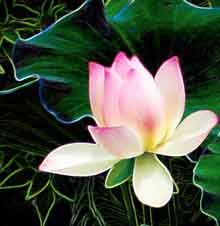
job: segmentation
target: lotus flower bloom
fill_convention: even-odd
[[[178,58],[174,56],[166,61],[162,64],[154,77],[150,73],[142,64],[136,56],[129,58],[121,51],[116,57],[111,67],[105,67],[94,62],[89,62],[89,90],[91,109],[97,126],[89,126],[88,129],[95,143],[72,143],[61,146],[50,153],[44,160],[39,168],[42,171],[72,176],[90,176],[99,174],[111,168],[118,162],[123,159],[135,158],[132,181],[135,194],[140,201],[145,204],[154,207],[160,207],[166,204],[171,198],[173,191],[173,180],[166,166],[158,159],[157,155],[172,156],[183,156],[188,154],[197,148],[204,140],[212,128],[217,124],[218,120],[217,116],[213,112],[206,110],[197,111],[188,116],[182,121],[185,105],[185,93],[183,80]]]

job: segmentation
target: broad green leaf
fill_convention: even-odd
[[[13,93],[18,90],[22,88],[24,88],[31,85],[35,83],[39,80],[38,76],[29,77],[22,79],[15,79],[16,77],[16,71],[15,66],[13,61],[4,48],[2,48],[2,50],[7,60],[7,61],[4,62],[4,67],[5,65],[6,70],[0,65],[0,75],[1,73],[5,74],[5,76],[11,77],[10,82],[3,86],[0,91],[0,95],[9,94]],[[2,69],[3,71],[1,71],[1,67]],[[7,71],[7,75],[6,72],[4,72]]]
[[[170,32],[175,31],[195,32],[194,28],[197,28],[197,32],[202,30],[213,24],[219,22],[220,16],[219,14],[220,10],[219,8],[215,8],[199,7],[185,0],[159,1],[156,2],[152,0],[142,0],[126,1],[120,0],[119,3],[114,4],[114,1],[111,1],[107,6],[107,11],[111,15],[110,21],[123,36],[129,41],[133,39],[136,40],[140,39],[144,32],[151,30],[157,30],[166,31],[168,28]],[[127,3],[123,6],[122,8],[122,3]],[[216,26],[210,29],[216,29]]]
[[[16,91],[31,85],[37,82],[40,79],[36,78],[32,77],[33,78],[28,78],[22,81],[11,83],[9,87],[8,85],[6,89],[1,89],[0,91],[0,95],[10,94],[15,92]]]
[[[16,75],[18,79],[23,79],[29,77],[41,77],[40,88],[40,97],[43,104],[49,112],[53,112],[53,114],[61,120],[64,120],[69,122],[82,116],[90,113],[88,97],[88,61],[96,61],[108,65],[111,63],[113,56],[120,50],[120,41],[113,34],[110,27],[106,23],[103,14],[103,6],[101,1],[86,1],[79,9],[68,14],[60,19],[46,30],[26,40],[18,40],[15,46],[13,58],[16,66],[17,71]]]
[[[131,3],[131,0],[121,0],[115,1],[111,0],[107,0],[105,4],[105,7],[106,15],[107,13],[108,17],[112,17],[119,13],[123,8],[129,4],[130,1]]]
[[[211,217],[215,220],[217,225],[219,225],[220,217],[220,182],[219,184],[220,178],[220,155],[215,153],[214,153],[206,155],[202,156],[201,156],[194,170],[194,184],[200,188],[202,192],[201,205],[201,210],[207,215]]]
[[[186,101],[187,114],[198,110],[207,109],[214,111],[218,114],[220,107],[220,103],[219,99],[220,97],[220,91],[219,86],[220,88],[220,81],[218,77],[219,75],[220,77],[220,70],[219,66],[216,65],[216,69],[219,69],[219,71],[215,72],[212,73],[217,76],[214,78],[210,76],[209,80],[196,83],[197,82],[190,84]]]
[[[220,182],[219,184],[220,178],[220,170],[218,170],[218,166],[220,169],[220,155],[218,154],[211,154],[202,156],[201,157],[197,166],[195,170],[195,182],[200,185],[201,185],[204,190],[216,194],[220,193]]]
[[[219,140],[209,145],[208,146],[209,150],[210,150],[215,153],[218,154],[220,154],[220,138]]]
[[[127,160],[122,160],[117,163],[111,168],[106,177],[105,183],[105,187],[108,188],[112,188],[116,187],[120,185],[126,181],[132,176],[134,164],[134,159],[125,159]]]

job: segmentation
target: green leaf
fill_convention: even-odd
[[[112,188],[116,187],[120,185],[126,181],[132,176],[134,163],[134,159],[125,159],[127,160],[122,160],[117,163],[111,168],[106,177],[105,183],[105,187],[108,188]]]
[[[220,170],[219,171],[218,168],[219,165],[219,170],[220,168],[220,155],[216,154],[210,154],[208,155],[202,156],[199,161],[198,165],[195,170],[195,176],[196,174],[195,181],[196,183],[202,186],[205,191],[210,191],[208,192],[216,194],[220,193],[220,185],[219,180],[220,182]]]
[[[110,22],[128,38],[134,38],[134,40],[138,40],[145,31],[144,27],[150,30],[163,30],[169,27],[170,31],[187,31],[185,32],[196,31],[193,29],[197,28],[197,31],[208,27],[219,22],[220,17],[219,13],[220,9],[218,8],[214,8],[212,9],[204,7],[199,7],[187,1],[183,0],[161,1],[156,2],[152,0],[142,0],[126,1],[120,0],[119,3],[114,4],[114,1],[111,1],[107,6],[107,11],[114,12],[114,15],[110,12]],[[122,8],[122,3],[126,2],[123,7]],[[217,29],[212,26],[214,30]],[[116,14],[117,9],[118,13]]]
[[[10,43],[14,44],[17,38],[18,38],[18,35],[15,31],[7,30],[3,32],[2,31],[3,39],[4,39]]]
[[[0,3],[0,16],[1,14],[0,20],[0,24],[6,24],[8,22],[8,18],[9,18],[7,5],[6,1],[1,0]]]
[[[28,185],[29,185],[31,176],[29,175],[33,174],[33,171],[31,169],[19,168],[13,171],[8,175],[0,181],[0,189],[11,189],[25,187]]]
[[[10,94],[15,92],[16,91],[31,85],[35,83],[40,79],[33,77],[32,78],[28,78],[20,81],[19,82],[17,81],[13,83],[12,83],[8,86],[5,88],[0,90],[0,95]]]
[[[73,185],[72,178],[56,175],[56,177],[52,179],[50,185],[53,190],[56,194],[57,195],[62,198],[68,201],[69,202],[73,202],[75,199],[75,193],[73,191],[73,186],[75,191],[76,187],[77,186]],[[77,181],[76,183],[78,183]]]
[[[14,75],[10,77],[14,78],[12,79],[14,80],[11,79],[10,83],[4,86],[5,87],[0,90],[0,95],[10,94],[13,93],[18,90],[22,88],[28,87],[29,86],[35,83],[39,80],[39,77],[37,76],[28,77],[23,79],[13,79],[15,78],[16,78],[16,71],[15,66],[13,61],[4,48],[3,51],[3,52],[7,59],[7,63],[5,63],[8,68],[10,68],[10,72]],[[5,72],[4,67],[3,69],[2,67],[3,71],[1,71],[1,64],[0,67],[0,74]],[[9,74],[9,69],[7,71]]]
[[[0,150],[0,173],[4,165],[5,155],[5,153],[4,152]]]
[[[36,74],[41,78],[40,89],[40,93],[41,101],[45,108],[59,120],[67,122],[71,122],[84,116],[90,114],[88,94],[88,73],[87,69],[89,61],[97,61],[102,64],[110,65],[115,54],[120,50],[130,53],[137,54],[150,70],[154,72],[162,62],[170,56],[176,54],[182,59],[186,77],[183,78],[191,83],[187,84],[187,89],[194,87],[196,78],[191,76],[202,76],[204,82],[210,75],[215,76],[220,71],[219,66],[213,74],[213,68],[218,65],[219,53],[217,46],[219,46],[220,14],[220,8],[212,8],[198,7],[184,0],[159,1],[147,0],[138,0],[130,1],[126,0],[112,1],[107,1],[104,11],[102,1],[98,0],[93,1],[87,1],[79,8],[63,17],[44,31],[28,39],[19,39],[15,45],[13,57],[17,71],[17,78],[23,79]],[[214,96],[213,94],[206,99],[208,103],[215,103],[220,95],[216,84],[212,82],[209,91],[214,90],[218,91],[218,95]],[[197,98],[190,106],[189,111],[199,104],[202,108],[208,104],[197,102]],[[192,62],[198,61],[199,58],[200,62],[192,67]],[[201,89],[196,85],[197,90],[203,96]],[[212,105],[217,109],[220,105],[218,100],[218,105]],[[203,57],[201,61],[201,48],[203,51]]]
[[[3,67],[2,66],[1,64],[0,67],[0,74],[5,74],[5,71]]]
[[[220,141],[219,137],[216,141],[208,145],[208,149],[214,153],[219,154],[220,154]]]
[[[200,188],[202,192],[201,205],[201,210],[207,215],[211,217],[215,220],[217,225],[219,225],[220,217],[220,182],[219,184],[220,178],[220,155],[215,153],[214,153],[206,155],[202,156],[201,156],[199,161],[195,167],[194,172],[194,181],[193,179],[194,184]]]
[[[53,208],[54,208],[56,201],[56,196],[54,192],[52,190],[46,189],[45,191],[40,194],[42,195],[37,196],[32,202],[32,204],[35,208],[39,219],[40,225],[41,226],[45,226],[48,219]]]
[[[31,179],[31,181],[26,193],[25,200],[29,200],[32,199],[37,196],[47,188],[50,182],[50,180],[47,176],[43,175],[40,173],[36,173]]]
[[[101,1],[87,1],[78,9],[66,15],[44,31],[26,40],[18,40],[15,46],[13,58],[16,66],[17,71],[16,75],[18,79],[23,79],[29,77],[39,76],[41,78],[40,87],[40,97],[43,104],[48,111],[53,113],[59,119],[69,122],[90,113],[90,109],[88,95],[88,61],[97,61],[104,64],[110,64],[114,55],[119,51],[120,45],[120,41],[113,36],[111,29],[106,23],[103,14],[103,6]]]
[[[190,83],[190,88],[188,91],[186,106],[187,110],[187,114],[191,113],[191,112],[204,109],[208,109],[213,111],[218,112],[220,108],[220,100],[219,102],[220,95],[220,91],[219,89],[220,85],[220,81],[218,77],[214,78],[215,77],[208,76],[210,77],[207,81],[195,82],[191,84]],[[213,74],[219,74],[216,76],[220,76],[220,71],[215,71],[217,72],[213,72]],[[216,69],[219,70],[218,66],[216,64]]]
[[[128,1],[122,8],[121,4],[117,4],[118,13],[112,0],[107,6],[107,12],[110,11],[110,15],[109,20],[113,27],[119,33],[130,48],[133,53],[138,52],[136,51],[137,43],[142,43],[143,35],[147,32],[151,31],[155,31],[160,33],[167,32],[173,33],[174,32],[181,32],[185,35],[190,35],[195,34],[195,28],[197,32],[200,32],[210,26],[211,26],[210,30],[215,30],[216,28],[213,24],[219,23],[220,17],[220,9],[218,8],[213,9],[202,7],[198,7],[184,0],[159,1],[147,0],[136,0],[132,1]],[[124,2],[126,1],[121,0],[120,3]],[[143,47],[140,44],[139,48]]]

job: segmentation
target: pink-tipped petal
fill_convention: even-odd
[[[104,124],[103,112],[103,108],[104,88],[104,67],[101,65],[94,62],[90,62],[89,65],[89,90],[90,104],[92,112],[99,126]]]
[[[43,171],[58,174],[72,176],[90,176],[99,174],[111,168],[118,160],[112,155],[102,148],[100,145],[87,143],[70,143],[72,144],[67,144],[59,147],[54,150],[48,154],[39,167],[39,171]]]
[[[104,90],[104,105],[103,103],[104,109],[104,117],[105,125],[108,126],[116,126],[120,125],[121,120],[120,122],[119,102],[119,95],[122,82],[121,78],[118,75],[114,70],[110,69],[105,69],[105,73]]]
[[[218,122],[218,118],[213,112],[205,110],[201,111],[198,111],[194,113],[193,113],[184,119],[176,129],[172,137],[165,143],[157,147],[157,148],[151,151],[155,153],[163,155],[172,156],[183,156],[190,153],[198,147],[200,146],[200,145],[205,139],[208,135],[211,130],[215,127]]]
[[[101,127],[103,128],[89,126],[89,131],[96,143],[100,144],[101,145],[107,150],[118,158],[122,159],[127,158],[135,157],[143,153],[144,151],[143,146],[141,142],[141,140],[138,136],[133,130],[126,127]]]
[[[164,135],[164,127],[165,123],[164,116],[165,118],[164,109],[164,105],[163,100],[153,79],[149,78],[149,76],[140,75],[136,70],[133,69],[128,72],[126,79],[122,85],[119,102],[119,107],[121,115],[125,123],[129,127],[134,128],[140,132],[145,144],[145,148],[149,148],[153,147],[161,140]]]
[[[143,75],[146,76],[150,77],[148,78],[152,80],[153,80],[153,78],[151,74],[143,65],[137,56],[132,56],[130,63],[133,69],[134,68]]]
[[[131,68],[130,60],[128,58],[124,52],[119,52],[116,56],[113,63],[112,68],[114,70],[119,74],[122,79],[125,77],[126,77],[127,73]]]
[[[156,82],[165,101],[166,116],[167,124],[167,132],[166,137],[170,137],[181,120],[182,117],[184,112],[185,104],[185,92],[183,79],[180,67],[178,58],[176,57],[172,57],[163,63],[156,74],[155,79]]]
[[[160,161],[155,155],[151,154],[146,154],[136,158],[135,163],[133,177],[133,185],[134,191],[139,201],[146,205],[153,207],[161,207],[168,203],[172,195],[173,191],[173,180],[168,170]]]

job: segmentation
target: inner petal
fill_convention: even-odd
[[[129,127],[134,128],[139,132],[142,137],[146,149],[152,148],[156,146],[161,140],[164,136],[165,132],[165,115],[163,99],[153,79],[146,75],[145,77],[142,73],[140,74],[136,69],[131,69],[128,73],[126,78],[123,83],[120,91],[119,104],[119,108],[123,125],[127,125]]]

